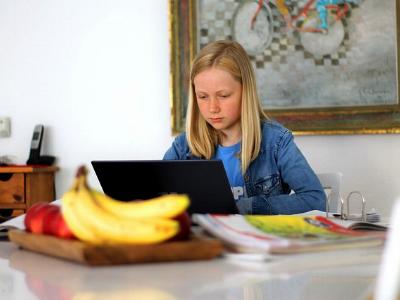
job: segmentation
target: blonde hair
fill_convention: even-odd
[[[253,68],[247,54],[243,48],[239,43],[232,41],[215,41],[203,47],[193,62],[190,77],[190,84],[189,99],[186,120],[186,129],[188,144],[191,151],[194,155],[202,158],[211,159],[219,142],[219,136],[217,131],[201,116],[196,100],[194,85],[194,79],[198,74],[207,69],[214,67],[222,69],[230,73],[234,79],[241,83],[242,87],[241,116],[241,125],[242,135],[240,159],[241,161],[242,174],[244,174],[250,164],[258,155],[260,149],[261,139],[261,120],[267,118],[262,109],[257,92],[256,81]]]

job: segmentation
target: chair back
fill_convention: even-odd
[[[339,172],[334,172],[332,173],[321,173],[317,174],[318,177],[322,185],[327,196],[327,200],[326,209],[327,212],[336,213],[340,211],[341,195],[341,190],[340,192],[342,178],[343,174]]]

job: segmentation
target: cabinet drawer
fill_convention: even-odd
[[[15,174],[2,173],[0,176],[0,202],[4,204],[9,203],[13,204],[16,203],[21,203],[25,202],[25,173],[13,173]]]

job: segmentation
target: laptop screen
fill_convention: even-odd
[[[204,213],[233,214],[238,212],[222,161],[218,160],[135,160],[102,161],[97,160],[91,162],[104,193],[113,198],[124,201],[154,198],[164,194],[176,193],[189,195],[191,202],[190,206],[188,210],[190,214],[195,213]]]

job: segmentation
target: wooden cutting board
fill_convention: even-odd
[[[215,239],[198,236],[194,236],[186,241],[174,241],[150,245],[94,245],[76,240],[69,240],[47,235],[32,234],[21,230],[10,230],[8,234],[11,241],[28,250],[93,266],[138,263],[159,262],[197,260],[202,260],[211,259],[221,254],[223,250],[223,246],[221,242]]]

